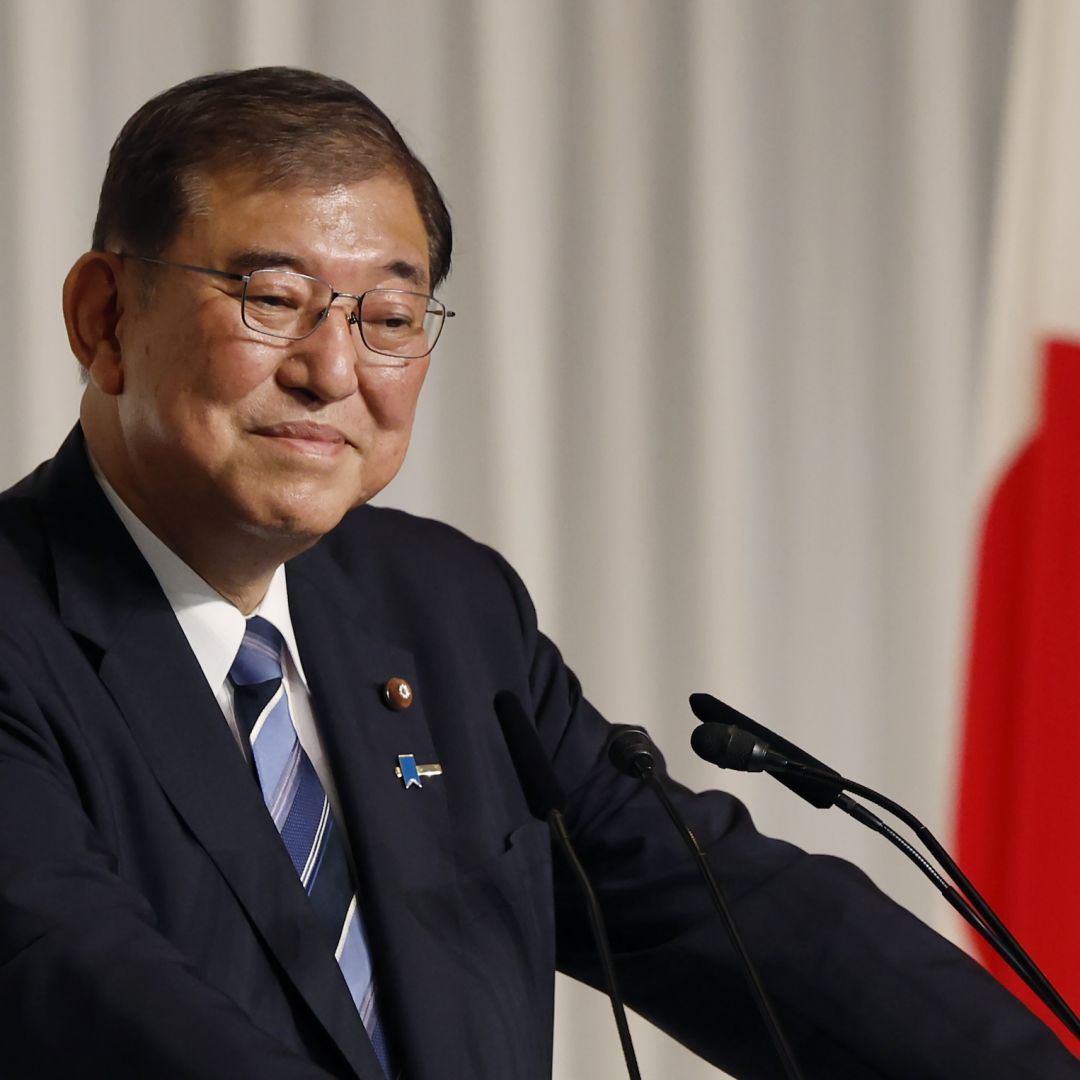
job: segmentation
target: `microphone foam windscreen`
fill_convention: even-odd
[[[748,732],[727,723],[702,723],[691,734],[691,744],[694,751],[702,758],[721,767],[745,772],[750,764],[755,746],[758,745],[758,740]]]
[[[637,728],[625,728],[611,738],[608,745],[608,757],[617,770],[624,774],[637,778],[641,777],[641,767],[651,768],[654,763],[652,742],[645,732]]]

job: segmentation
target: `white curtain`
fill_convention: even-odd
[[[459,312],[436,353],[409,462],[381,500],[449,521],[504,551],[531,586],[542,620],[609,718],[648,725],[679,777],[695,785],[725,784],[747,800],[763,830],[854,859],[899,900],[944,928],[943,903],[895,852],[842,816],[813,811],[767,779],[719,775],[690,755],[688,692],[711,690],[841,769],[910,805],[943,837],[948,835],[970,564],[970,412],[996,148],[1012,18],[1012,0],[194,0],[10,0],[0,7],[0,300],[7,340],[0,411],[0,481],[11,482],[53,451],[76,415],[79,386],[60,320],[59,287],[66,269],[87,243],[107,148],[126,116],[154,92],[201,71],[266,63],[305,64],[354,81],[390,112],[442,185],[456,217],[457,265],[443,295]],[[607,1002],[586,990],[559,984],[556,1076],[623,1076]],[[717,1075],[643,1024],[635,1025],[644,1075],[674,1080]]]

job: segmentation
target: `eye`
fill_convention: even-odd
[[[314,280],[301,275],[285,271],[260,270],[252,273],[249,279],[247,289],[247,303],[265,311],[278,310],[294,311],[311,306],[315,298]]]
[[[422,321],[425,305],[418,296],[403,292],[385,290],[368,292],[365,296],[361,316],[365,326],[381,334],[400,334],[413,332]]]
[[[331,295],[330,287],[316,279],[289,271],[257,270],[249,276],[244,302],[243,319],[251,328],[282,337],[301,337],[310,332],[322,317]]]
[[[248,294],[247,301],[250,305],[255,305],[267,309],[284,309],[295,310],[299,305],[295,297],[278,293],[264,291],[257,295]]]

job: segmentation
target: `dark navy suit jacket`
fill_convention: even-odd
[[[6,1077],[303,1078],[334,1076],[379,1080],[378,1067],[332,956],[324,949],[305,895],[218,706],[160,588],[93,480],[78,429],[54,459],[0,499],[0,1074]],[[406,1080],[539,1080],[550,1075],[554,968],[594,983],[599,977],[582,905],[551,851],[545,825],[530,818],[494,716],[493,695],[510,689],[527,705],[569,798],[568,822],[604,905],[627,999],[641,1012],[709,1059],[744,1077],[780,1076],[702,885],[679,839],[649,794],[604,760],[610,728],[587,702],[553,645],[538,632],[529,596],[501,557],[440,524],[364,507],[286,569],[295,630],[352,841],[385,1016]],[[885,898],[855,868],[760,836],[737,801],[719,792],[699,796],[671,787],[706,846],[807,1077],[1063,1077],[1080,1075],[1075,1062],[1043,1027],[965,957]],[[393,771],[399,753],[443,766],[443,775],[407,789]],[[380,689],[394,675],[412,683],[416,703],[400,713],[385,706]]]

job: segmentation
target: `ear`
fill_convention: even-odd
[[[63,310],[70,347],[95,387],[107,395],[118,395],[123,389],[122,351],[117,333],[117,327],[123,310],[120,285],[122,262],[118,256],[108,252],[92,251],[80,257],[68,273],[63,286]]]

